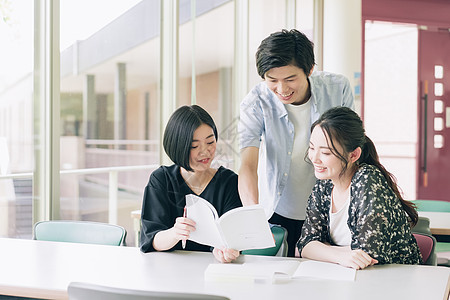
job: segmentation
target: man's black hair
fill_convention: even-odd
[[[293,65],[302,69],[307,77],[310,73],[315,64],[314,51],[314,45],[304,34],[295,29],[289,30],[284,29],[281,31],[273,33],[262,41],[256,53],[256,64],[258,73],[264,80],[266,72],[273,68],[282,67],[289,65]]]

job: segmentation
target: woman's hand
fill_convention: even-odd
[[[367,267],[378,263],[378,261],[362,250],[358,249],[353,250],[348,246],[332,246],[328,244],[317,241],[311,241],[303,247],[301,255],[304,258],[328,262],[336,263],[346,267],[357,269],[363,269]]]
[[[233,261],[238,258],[240,254],[239,251],[233,249],[225,248],[220,249],[216,248],[214,248],[213,251],[213,253],[216,259],[221,262],[224,263],[228,263]]]
[[[187,218],[182,217],[178,217],[175,222],[174,226],[166,230],[161,231],[156,234],[153,243],[153,247],[158,251],[164,251],[170,249],[174,246],[181,240],[187,240],[189,237],[191,232],[195,230],[196,223],[192,220]]]
[[[375,264],[379,262],[361,249],[351,250],[349,247],[340,247],[341,252],[338,256],[338,264],[356,269],[362,269]]]
[[[180,240],[185,240],[189,239],[190,233],[193,231],[195,231],[195,227],[196,223],[192,220],[188,218],[182,217],[177,217],[176,220],[172,230],[174,237],[173,237],[177,242]]]

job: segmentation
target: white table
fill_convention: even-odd
[[[419,216],[424,217],[426,217],[430,219],[430,229],[433,235],[450,235],[450,213],[444,212],[423,212],[419,211]]]
[[[227,296],[233,299],[305,299],[437,299],[448,299],[450,284],[450,268],[440,267],[399,265],[383,265],[370,267],[357,273],[355,282],[334,281],[305,278],[294,279],[280,283],[209,283],[204,281],[204,271],[210,263],[217,263],[211,253],[179,251],[170,253],[141,253],[138,248],[51,242],[0,238],[0,294],[29,297],[40,297],[50,299],[67,299],[67,285],[73,281],[79,281],[133,289],[214,294]],[[286,258],[251,256],[242,256],[239,261],[267,261]]]

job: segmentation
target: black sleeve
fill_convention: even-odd
[[[145,189],[144,193],[141,220],[140,247],[142,252],[156,251],[153,246],[153,241],[155,236],[159,231],[171,228],[174,224],[177,217],[182,216],[184,204],[184,195],[177,195],[173,188],[169,178],[165,173],[162,167],[153,172]]]

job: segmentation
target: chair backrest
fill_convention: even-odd
[[[429,235],[432,235],[430,227],[430,219],[427,217],[423,217],[419,216],[418,221],[415,226],[411,229],[413,233],[421,233]]]
[[[272,233],[274,237],[275,242],[275,246],[270,248],[246,250],[242,251],[242,254],[248,255],[252,255],[275,256],[281,256],[286,257],[288,249],[287,236],[287,230],[283,227],[279,225],[270,224]]]
[[[412,202],[417,205],[417,209],[418,211],[431,212],[450,212],[450,203],[449,201],[435,200],[413,200]]]
[[[187,300],[192,300],[196,299],[201,300],[228,300],[230,299],[224,296],[193,293],[186,293],[164,292],[152,291],[134,290],[111,287],[79,282],[73,282],[69,284],[68,289],[69,300],[89,300],[94,299],[101,300],[105,299],[110,300],[164,300],[172,299]]]
[[[37,222],[34,226],[33,239],[38,240],[53,241],[95,244],[111,245],[118,246],[125,245],[126,231],[123,227],[116,225],[104,223],[83,221],[56,221],[47,221]]]
[[[437,259],[435,251],[436,239],[431,235],[420,233],[413,233],[419,247],[422,257],[424,266],[425,265],[437,265]]]

